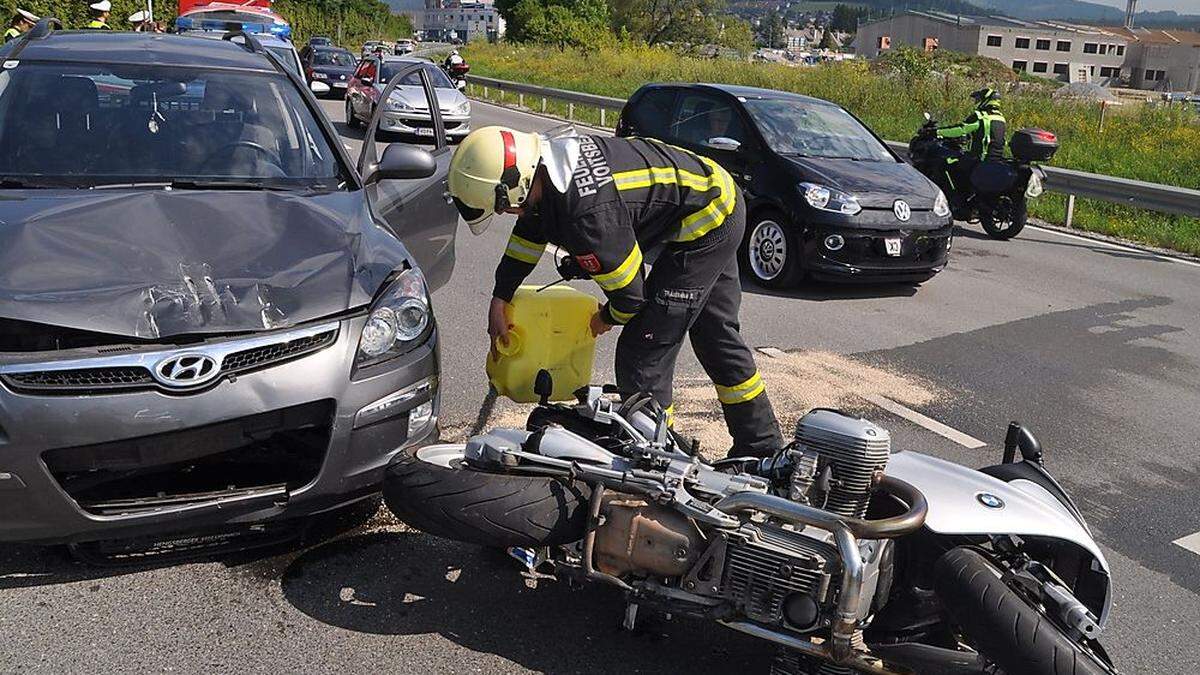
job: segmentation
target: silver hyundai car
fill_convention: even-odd
[[[136,540],[178,548],[212,543],[346,505],[375,494],[392,457],[437,435],[439,356],[430,292],[450,276],[457,215],[442,197],[450,152],[395,143],[359,172],[300,77],[248,35],[213,41],[163,34],[54,31],[44,23],[0,49],[7,66],[0,75],[0,541],[67,543]]]

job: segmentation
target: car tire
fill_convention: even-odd
[[[773,210],[765,210],[752,214],[740,252],[740,265],[756,283],[766,288],[779,289],[793,286],[803,278],[803,252],[801,239],[792,223],[780,212]]]
[[[1115,675],[1117,671],[1099,657],[1076,644],[1038,610],[1009,587],[998,569],[984,555],[970,548],[958,546],[943,554],[935,564],[934,583],[935,591],[955,624],[959,626],[971,646],[1006,673],[1029,675]]]
[[[361,124],[354,113],[352,103],[347,95],[345,102],[345,114],[346,124],[348,128],[353,129],[361,128]]]
[[[408,525],[427,533],[459,541],[497,548],[518,547],[536,547],[566,544],[582,539],[585,533],[590,489],[586,484],[550,477],[482,472],[462,466],[463,445],[430,445],[403,457],[389,466],[383,488],[385,503],[394,514]]]

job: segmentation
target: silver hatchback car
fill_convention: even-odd
[[[346,94],[345,113],[348,127],[361,127],[373,116],[382,93],[395,74],[415,64],[425,65],[439,102],[439,107],[446,134],[451,140],[460,140],[470,133],[471,105],[468,98],[456,87],[442,69],[427,60],[413,57],[377,56],[362,59],[350,83]],[[394,89],[383,109],[379,127],[382,131],[428,138],[434,136],[429,109],[418,73],[409,71]]]
[[[437,435],[439,356],[430,292],[451,274],[457,215],[442,197],[450,152],[393,143],[360,175],[302,80],[246,35],[233,42],[143,33],[60,33],[41,27],[1,48],[0,54],[21,66],[0,71],[0,508],[0,541],[71,543],[136,538],[197,542],[218,541],[228,532],[331,510],[377,493],[386,466],[396,454]]]

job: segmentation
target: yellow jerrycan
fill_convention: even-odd
[[[590,330],[590,320],[598,308],[598,301],[591,295],[566,286],[555,286],[538,291],[538,287],[526,285],[516,291],[511,304],[510,329],[507,339],[499,341],[496,346],[497,358],[489,352],[485,370],[496,392],[518,402],[534,402],[540,400],[533,387],[539,370],[547,370],[553,378],[553,390],[550,400],[571,400],[573,391],[590,383],[595,355],[595,339]]]

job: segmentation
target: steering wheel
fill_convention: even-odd
[[[275,154],[265,147],[255,142],[247,140],[239,140],[224,145],[214,151],[202,164],[201,169],[206,169],[218,159],[223,159],[225,155],[229,154],[238,148],[246,148],[254,151],[262,155],[266,162],[270,164],[283,173],[279,158]]]

